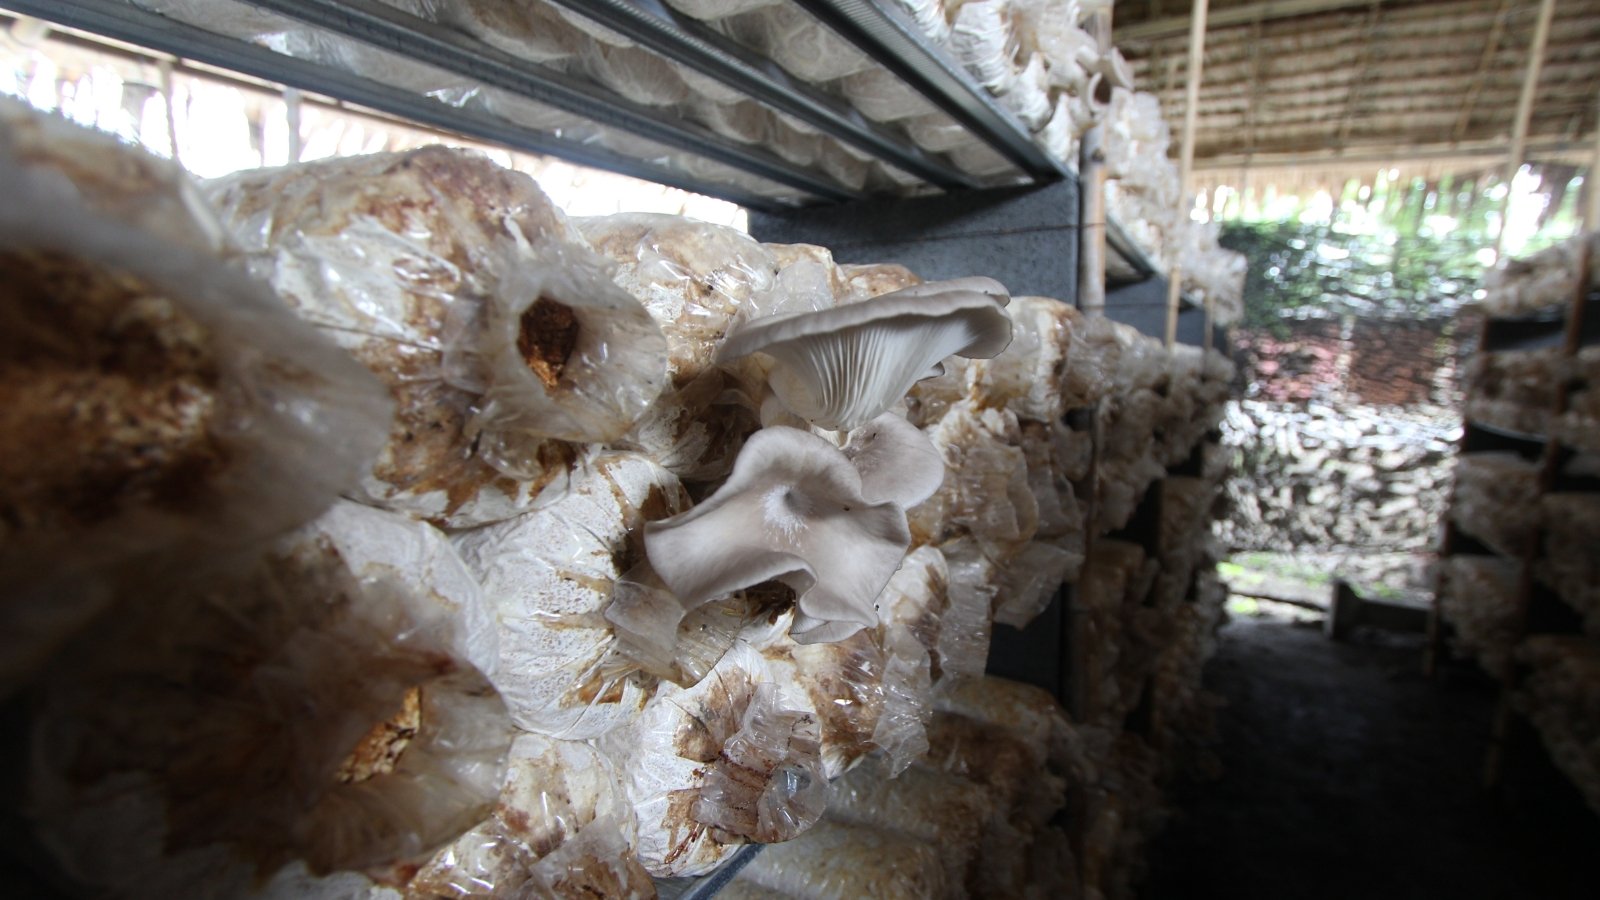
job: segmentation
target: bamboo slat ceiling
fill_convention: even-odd
[[[1503,156],[1508,146],[1539,7],[1537,0],[1363,0],[1211,0],[1196,137],[1197,169],[1358,160],[1375,163],[1432,157]],[[1588,157],[1592,152],[1600,87],[1600,0],[1556,0],[1554,21],[1532,112],[1528,156],[1535,159]],[[1183,121],[1190,0],[1137,0],[1115,4],[1115,41],[1134,65],[1139,88],[1158,94],[1169,122]]]

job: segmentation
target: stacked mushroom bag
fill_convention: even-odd
[[[939,376],[917,384],[907,406],[943,454],[948,474],[939,492],[911,515],[917,542],[933,544],[961,565],[953,571],[954,583],[988,595],[996,620],[1022,627],[1043,609],[1060,583],[1074,577],[1083,555],[1082,519],[1071,481],[1082,467],[1084,443],[1061,422],[1070,402],[1062,387],[1082,345],[1078,336],[1082,316],[1065,304],[1047,298],[1018,297],[1006,308],[1013,324],[1013,343],[995,358],[951,362]]]
[[[1146,843],[1163,828],[1170,814],[1159,787],[1163,766],[1160,756],[1150,745],[1134,734],[1101,732],[1090,739],[1097,760],[1096,777],[1085,789],[1085,828],[1082,857],[1077,861],[1084,898],[1128,897],[1143,874]]]
[[[296,312],[323,330],[388,384],[398,407],[388,444],[361,486],[363,500],[451,527],[467,527],[498,521],[563,497],[587,445],[621,438],[661,392],[667,344],[649,311],[612,281],[608,269],[527,176],[499,168],[478,154],[433,147],[405,153],[337,159],[241,174],[210,184],[208,191],[251,254],[250,269],[269,281]]]
[[[1600,707],[1600,647],[1592,638],[1549,636],[1531,637],[1518,646],[1515,658],[1529,669],[1512,700],[1537,728],[1554,762],[1579,788],[1591,808],[1600,811],[1600,716],[1595,713]]]
[[[1476,658],[1485,671],[1499,677],[1508,672],[1511,650],[1517,639],[1515,608],[1521,565],[1515,561],[1495,556],[1455,555],[1442,561],[1439,601],[1441,614],[1454,628],[1454,649],[1457,654]]]
[[[1482,307],[1491,316],[1510,317],[1548,313],[1554,308],[1564,309],[1580,288],[1583,251],[1587,243],[1589,260],[1587,283],[1581,286],[1585,291],[1600,288],[1600,265],[1596,265],[1596,258],[1600,256],[1600,231],[1583,234],[1522,259],[1508,259],[1486,274],[1484,282],[1485,295]]]
[[[1233,325],[1243,314],[1244,292],[1248,261],[1243,254],[1224,249],[1219,245],[1220,222],[1212,221],[1203,224],[1191,222],[1184,231],[1180,263],[1184,291],[1200,298],[1210,312],[1213,322],[1222,326]]]
[[[1600,347],[1583,347],[1568,364],[1568,392],[1566,409],[1555,422],[1551,434],[1569,446],[1589,452],[1600,452]]]
[[[1549,434],[1557,411],[1554,407],[1557,394],[1556,387],[1566,366],[1565,354],[1550,350],[1529,351],[1493,351],[1476,353],[1467,365],[1465,388],[1467,417],[1481,423],[1530,434]]]
[[[235,270],[238,251],[187,176],[173,164],[12,101],[0,100],[0,183],[8,199],[0,213],[0,350],[0,419],[5,437],[0,466],[0,694],[10,694],[75,631],[113,603],[125,589],[201,558],[226,555],[277,536],[315,517],[352,482],[381,444],[388,403],[372,377],[283,309],[267,288]]]
[[[1213,572],[1198,573],[1189,600],[1172,609],[1171,637],[1155,658],[1148,691],[1150,705],[1149,743],[1171,767],[1194,775],[1214,777],[1219,774],[1221,765],[1211,747],[1215,737],[1215,710],[1223,701],[1202,687],[1203,667],[1217,649],[1217,630],[1223,621],[1226,589]]]
[[[496,629],[483,595],[442,534],[424,522],[342,501],[319,520],[275,542],[265,553],[217,561],[160,584],[84,632],[39,683],[39,714],[33,725],[32,810],[39,836],[71,880],[114,896],[290,896],[373,882],[400,887],[440,847],[490,813],[514,731],[504,703],[487,678],[496,665]],[[313,890],[285,885],[349,872]]]
[[[1140,688],[1149,669],[1158,640],[1142,640],[1141,628],[1168,626],[1164,621],[1149,622],[1143,601],[1149,595],[1159,571],[1158,560],[1148,557],[1141,546],[1120,540],[1097,540],[1077,587],[1084,614],[1089,659],[1085,666],[1090,702],[1088,720],[1095,723],[1118,722],[1138,704]]]
[[[1543,495],[1540,499],[1544,537],[1542,555],[1535,562],[1535,573],[1546,583],[1555,588],[1563,600],[1583,617],[1586,633],[1600,636],[1600,562],[1595,559],[1594,550],[1600,537],[1600,495],[1592,493],[1558,492]]]
[[[1110,339],[1099,343],[1114,386],[1097,411],[1100,423],[1099,505],[1094,526],[1099,534],[1117,530],[1128,523],[1150,484],[1165,474],[1164,454],[1157,437],[1157,427],[1167,403],[1157,390],[1168,379],[1169,354],[1160,343],[1118,323],[1109,323]]]
[[[1168,157],[1172,133],[1161,116],[1159,99],[1153,94],[1121,89],[1114,91],[1104,119],[1103,147],[1107,162],[1107,209],[1123,226],[1131,236],[1170,272],[1182,251],[1187,223],[1176,166]]]
[[[1536,538],[1539,525],[1539,462],[1508,451],[1461,453],[1457,459],[1455,475],[1455,501],[1452,505],[1451,516],[1456,525],[1507,557],[1519,558]]]
[[[1024,889],[1046,879],[1030,867],[1036,842],[1049,842],[1054,862],[1071,866],[1071,851],[1056,841],[1047,823],[1064,806],[1066,785],[1089,777],[1081,745],[1052,697],[1036,688],[992,678],[962,680],[942,696],[929,728],[930,749],[910,768],[894,777],[875,760],[854,770],[835,783],[828,810],[820,825],[789,844],[767,848],[735,879],[731,895],[833,898],[860,896],[1020,896]],[[855,871],[825,861],[847,839],[877,853],[902,853],[893,860],[863,861]]]

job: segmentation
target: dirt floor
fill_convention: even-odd
[[[1225,897],[1234,900],[1410,900],[1556,900],[1600,898],[1600,820],[1554,770],[1529,732],[1517,734],[1504,788],[1491,794],[1478,787],[1496,693],[1487,679],[1465,664],[1449,664],[1433,682],[1419,673],[1421,636],[1363,632],[1341,645],[1326,640],[1317,624],[1264,616],[1236,618],[1223,629],[1219,652],[1208,669],[1207,686],[1229,704],[1217,714],[1224,776],[1214,782],[1180,785],[1173,790],[1179,814],[1148,849],[1149,873],[1138,893],[1143,900]]]

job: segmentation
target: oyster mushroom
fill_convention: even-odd
[[[898,414],[886,412],[851,432],[842,450],[861,476],[863,496],[870,502],[892,502],[907,510],[921,503],[937,491],[944,480],[944,461],[940,452],[922,431]]]
[[[787,408],[820,428],[845,431],[861,426],[897,403],[916,381],[935,372],[940,361],[953,354],[971,357],[992,357],[1004,350],[1010,339],[1011,324],[1002,307],[1010,300],[1003,287],[989,279],[971,278],[920,285],[832,309],[754,319],[730,334],[717,351],[717,361],[727,363],[759,351],[775,361],[768,383]]]
[[[910,537],[902,507],[890,502],[870,503],[863,495],[863,480],[844,453],[820,437],[793,428],[773,427],[759,431],[747,441],[726,484],[690,511],[645,526],[645,553],[664,583],[689,609],[717,596],[769,580],[778,580],[796,591],[798,613],[792,634],[802,642],[839,640],[878,622],[873,603],[905,556]]]

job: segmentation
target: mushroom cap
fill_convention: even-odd
[[[853,627],[820,629],[814,640],[836,639],[878,623],[872,604],[903,559],[911,538],[902,508],[893,503],[870,503],[863,495],[862,479],[846,455],[822,438],[800,430],[779,426],[760,430],[746,443],[727,482],[706,500],[686,513],[645,526],[645,550],[660,578],[689,608],[721,594],[776,578],[793,589],[808,632],[826,622],[847,622]]]
[[[861,477],[863,496],[871,502],[892,502],[906,509],[916,506],[934,494],[943,483],[945,471],[942,454],[923,432],[900,415],[886,412],[852,432],[842,449]]]
[[[991,358],[1004,350],[1011,338],[1011,322],[1002,309],[1009,298],[1003,287],[989,278],[969,278],[913,286],[863,302],[807,313],[779,315],[753,320],[730,335],[717,350],[717,361],[725,363],[759,351],[777,360],[769,383],[782,402],[795,413],[821,427],[844,431],[857,427],[886,411],[944,358],[953,354],[976,358]]]

